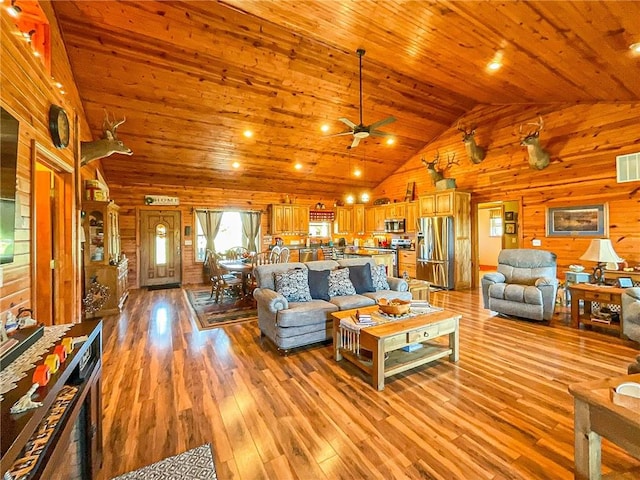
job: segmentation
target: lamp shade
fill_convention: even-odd
[[[614,250],[610,240],[608,239],[592,239],[587,251],[579,258],[582,260],[591,261],[599,263],[606,263],[611,262],[615,263],[623,260],[618,256]]]

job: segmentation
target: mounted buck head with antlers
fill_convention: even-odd
[[[537,170],[541,170],[547,167],[550,162],[550,154],[539,145],[539,134],[544,125],[541,115],[537,123],[530,122],[525,125],[536,125],[536,129],[528,132],[525,137],[523,134],[523,124],[520,125],[519,132],[521,139],[520,145],[528,147],[527,148],[529,159],[528,159],[530,167]]]
[[[439,181],[444,179],[444,173],[452,167],[452,165],[459,165],[459,162],[455,162],[455,151],[452,156],[448,156],[447,161],[447,165],[441,168],[437,169],[439,162],[439,151],[437,151],[432,162],[428,162],[423,158],[421,159],[423,164],[427,167],[428,172],[432,179],[434,186]]]
[[[105,118],[103,122],[103,138],[92,142],[81,142],[81,167],[94,160],[108,156],[114,153],[118,153],[126,155],[132,155],[133,153],[122,141],[118,140],[116,131],[119,126],[126,121],[126,117],[119,121],[110,122],[108,114],[105,109]]]
[[[461,126],[459,121],[456,128],[463,133],[462,140],[465,145],[465,149],[467,154],[469,158],[474,164],[478,164],[482,162],[485,157],[486,153],[485,149],[477,145],[474,138],[475,132],[475,126],[468,131],[465,126]]]

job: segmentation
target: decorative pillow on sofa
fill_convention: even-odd
[[[387,280],[386,268],[385,265],[376,265],[372,271],[372,280],[375,291],[386,290],[391,290]]]
[[[274,273],[275,288],[277,292],[285,297],[288,301],[297,302],[306,302],[311,300],[312,298],[310,294],[307,269],[294,269],[286,272],[278,273]]]
[[[330,271],[329,278],[329,297],[339,296],[353,295],[357,294],[349,276],[349,268],[340,268],[335,270]]]
[[[371,266],[368,262],[362,265],[353,265],[349,266],[349,277],[354,286],[356,293],[360,294],[368,292],[374,292],[375,290],[372,279],[371,270]]]
[[[329,280],[330,270],[308,270],[308,279],[310,294],[313,299],[330,300],[329,291]]]

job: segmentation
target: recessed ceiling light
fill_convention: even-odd
[[[395,143],[395,139],[393,138],[388,138],[386,141],[387,145],[393,145]]]
[[[493,59],[487,64],[487,69],[491,71],[496,71],[500,69],[502,67],[503,63],[503,57],[504,53],[502,50],[498,50],[494,55]]]
[[[236,168],[236,169],[240,167],[240,166],[239,162],[233,162],[232,166],[234,167],[232,168]]]
[[[324,132],[328,132],[329,130],[329,125],[325,124],[324,123],[321,127],[321,131]]]
[[[55,85],[58,88],[62,88],[63,86],[60,82],[56,82]]]
[[[20,15],[22,11],[20,7],[15,5],[15,0],[12,0],[11,5],[8,7],[6,9],[8,13],[11,17],[16,18]]]
[[[361,200],[364,202],[368,202],[369,200],[369,194],[365,192],[361,194]]]
[[[361,172],[360,170],[356,168],[354,171],[354,176],[358,177],[361,176]]]
[[[253,132],[250,130],[245,130],[243,133],[243,135],[247,138],[251,138],[253,136]]]
[[[295,169],[299,170],[302,169],[302,164],[298,163],[295,164]]]
[[[346,198],[346,203],[351,204],[355,203],[354,202],[354,198],[353,195],[349,194]]]
[[[635,53],[640,53],[640,43],[633,43],[635,44],[631,44],[629,48]]]

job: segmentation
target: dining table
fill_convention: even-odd
[[[242,291],[244,296],[246,296],[250,293],[248,288],[250,276],[253,270],[253,265],[250,259],[246,262],[239,259],[235,259],[231,260],[219,260],[218,263],[221,268],[230,273],[240,273],[242,282]]]

